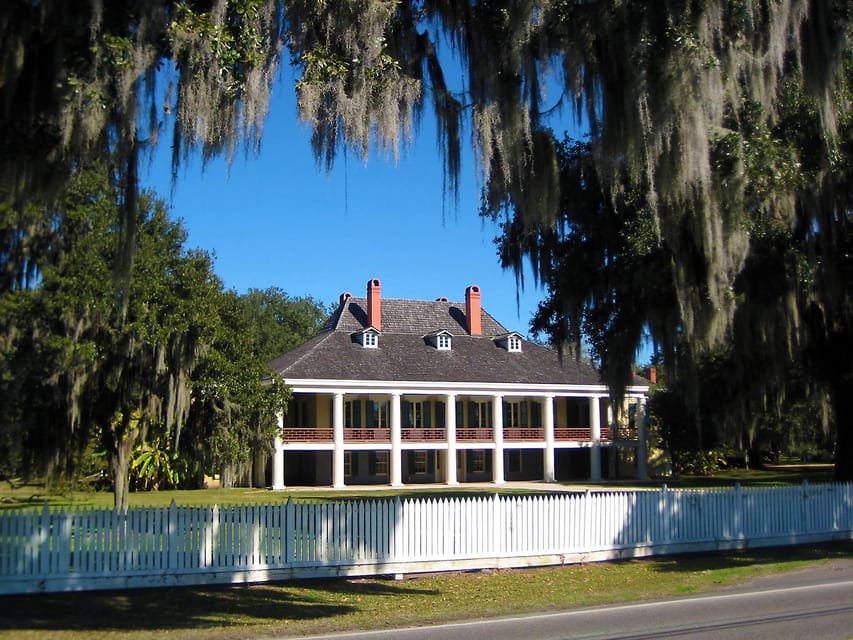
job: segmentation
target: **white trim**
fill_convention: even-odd
[[[283,379],[294,393],[326,393],[341,392],[346,394],[373,393],[381,392],[386,394],[397,393],[403,395],[444,395],[450,393],[457,395],[475,395],[492,396],[497,393],[508,396],[517,395],[543,397],[551,395],[581,397],[608,397],[609,393],[605,384],[593,385],[507,383],[407,381],[306,379]],[[648,394],[648,387],[633,386],[626,389],[625,398],[641,398]]]

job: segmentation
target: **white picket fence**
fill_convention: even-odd
[[[539,566],[678,552],[790,544],[853,538],[853,483],[807,484],[792,487],[713,490],[596,491],[560,494],[423,499],[342,500],[337,502],[296,502],[253,506],[136,508],[121,514],[108,509],[32,509],[0,512],[0,594],[194,584],[251,582],[325,576],[387,575],[431,571]]]

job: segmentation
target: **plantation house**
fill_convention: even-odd
[[[317,336],[270,363],[293,391],[286,415],[280,416],[281,431],[270,466],[257,465],[256,483],[279,489],[289,485],[357,485],[486,482],[615,478],[646,475],[645,404],[650,382],[636,376],[627,390],[623,411],[614,411],[598,372],[588,363],[565,357],[506,329],[481,307],[481,292],[477,286],[467,287],[464,302],[382,299],[379,279],[369,280],[365,299],[342,293],[339,305]]]

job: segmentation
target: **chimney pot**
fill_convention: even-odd
[[[352,297],[352,294],[349,292],[345,292],[341,294],[339,299],[339,303],[342,304]]]
[[[372,327],[381,332],[381,285],[379,279],[373,277],[367,284],[368,326]]]
[[[478,285],[472,285],[467,288],[465,293],[466,305],[466,321],[469,334],[473,336],[478,336],[482,335],[481,302],[481,294]]]

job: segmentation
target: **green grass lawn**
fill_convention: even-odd
[[[463,496],[487,493],[516,494],[536,493],[536,489],[524,488],[510,484],[500,488],[483,485],[451,488],[441,485],[433,485],[400,489],[351,487],[344,491],[335,491],[327,488],[307,489],[290,489],[278,492],[249,488],[138,492],[130,493],[130,506],[167,506],[174,500],[178,505],[241,504],[268,504],[284,502],[288,499],[332,500],[400,496],[404,498],[428,495],[435,496]],[[626,481],[593,483],[583,482],[541,486],[542,490],[558,490],[573,491],[596,487],[617,489],[659,487],[664,484],[671,488],[729,487],[739,483],[743,486],[765,486],[828,481],[832,479],[831,465],[803,465],[756,470],[730,469],[712,476],[684,476],[644,482]],[[82,490],[64,486],[47,492],[43,485],[11,481],[0,481],[0,509],[49,506],[54,507],[112,507],[113,497],[111,492]]]
[[[702,593],[764,575],[792,570],[838,558],[853,558],[853,542],[680,556],[534,569],[435,574],[401,580],[374,579],[311,580],[253,585],[170,588],[0,597],[0,640],[80,640],[172,638],[224,640],[240,638],[289,637],[319,633],[425,625],[453,621],[660,598],[667,596]]]

